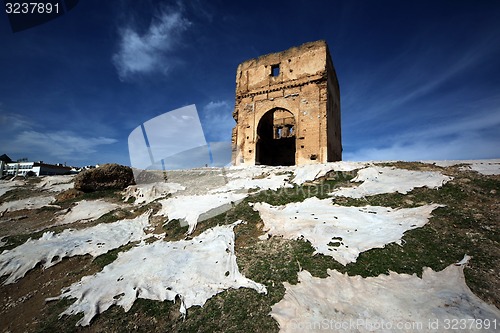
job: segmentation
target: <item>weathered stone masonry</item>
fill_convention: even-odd
[[[238,66],[236,80],[236,101],[233,116],[237,123],[232,132],[232,161],[234,165],[252,165],[256,164],[275,165],[298,165],[342,160],[340,110],[340,91],[335,71],[326,41],[318,41],[291,48],[285,51],[266,55],[243,62]]]

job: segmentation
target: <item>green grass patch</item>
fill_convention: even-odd
[[[60,320],[59,315],[61,313],[74,302],[74,299],[63,298],[63,299],[47,303],[46,311],[46,315],[40,325],[33,331],[37,333],[54,332],[77,332],[81,331],[81,327],[75,326],[78,321],[83,317],[83,313],[77,315],[67,316],[63,316]]]
[[[110,264],[116,260],[118,256],[118,253],[128,249],[132,246],[128,246],[126,247],[122,247],[112,250],[111,250],[106,253],[102,254],[98,256],[93,259],[93,264],[97,265],[100,269],[101,269]]]
[[[4,195],[0,196],[0,203],[5,202],[18,200],[25,199],[31,197],[33,197],[33,190],[32,188],[23,186],[24,187],[14,187],[5,193]]]
[[[31,238],[32,239],[39,239],[43,235],[45,231],[34,232],[36,233],[27,234],[23,234],[17,235],[7,236],[2,239],[7,242],[4,246],[0,247],[0,253],[5,250],[9,250],[23,244]]]

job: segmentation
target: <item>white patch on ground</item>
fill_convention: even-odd
[[[125,189],[124,196],[124,201],[127,201],[131,198],[135,198],[134,205],[144,205],[149,203],[155,200],[180,191],[185,190],[185,187],[177,183],[172,183],[156,182],[158,183],[141,184],[129,186]]]
[[[308,271],[302,271],[298,273],[299,284],[294,285],[284,282],[286,290],[284,298],[273,306],[270,314],[279,324],[281,333],[301,332],[322,332],[326,330],[349,332],[456,332],[458,328],[452,329],[452,321],[467,322],[467,332],[498,332],[498,326],[492,324],[500,322],[500,311],[495,307],[484,302],[471,292],[464,281],[463,266],[450,265],[442,271],[436,272],[429,268],[424,269],[422,279],[414,275],[393,273],[366,278],[344,275],[335,270],[328,270],[329,277],[325,278],[312,277]],[[475,323],[483,324],[489,321],[489,329],[484,325],[476,327]],[[440,325],[434,327],[430,326],[431,323]]]
[[[325,176],[328,172],[333,171],[345,171],[343,172],[351,171],[362,168],[366,165],[366,163],[358,162],[344,162],[337,162],[322,164],[312,164],[306,165],[296,166],[294,170],[294,176],[293,183],[300,185],[306,182],[312,181],[318,178]]]
[[[156,215],[167,216],[169,220],[178,219],[190,226],[189,227],[187,234],[191,234],[195,229],[198,222],[222,213],[232,208],[233,205],[242,200],[248,195],[244,193],[220,193],[216,194],[181,196],[160,200],[162,208]]]
[[[0,180],[0,196],[2,196],[9,191],[15,188],[16,187],[22,186],[25,184],[24,181],[18,180],[13,181],[7,180]]]
[[[64,215],[56,217],[56,225],[60,225],[73,223],[78,221],[87,222],[95,220],[108,213],[118,208],[119,205],[105,201],[105,200],[100,199],[91,201],[83,200],[76,203],[76,205],[71,207],[69,211]]]
[[[478,172],[484,175],[500,175],[500,159],[488,159],[486,160],[454,160],[432,161],[421,161],[424,163],[433,164],[442,167],[448,167],[463,164],[468,165],[461,167],[461,170],[473,170]]]
[[[43,177],[41,181],[35,185],[36,188],[53,192],[60,192],[74,188],[74,184],[73,182],[75,175],[58,175],[54,176],[47,176]]]
[[[418,187],[427,187],[433,189],[440,187],[453,178],[434,171],[415,171],[403,169],[398,169],[391,167],[369,167],[358,171],[357,176],[350,182],[364,182],[356,187],[343,187],[331,193],[331,195],[355,198],[360,198],[373,195],[397,192],[404,194]]]
[[[422,160],[421,163],[430,164],[445,168],[445,167],[449,167],[454,166],[460,164],[464,164],[464,163],[468,164],[473,161],[467,160],[438,160],[440,161],[432,160]]]
[[[34,240],[30,239],[25,243],[11,250],[5,250],[0,255],[0,276],[9,275],[4,284],[14,283],[22,277],[39,263],[43,263],[43,268],[48,268],[58,263],[65,257],[89,254],[94,257],[98,256],[128,243],[141,240],[147,237],[144,230],[149,224],[149,216],[151,212],[147,212],[142,215],[133,219],[122,220],[114,223],[103,223],[86,229],[76,230],[67,229],[57,235],[52,232],[47,232],[39,239]]]
[[[402,236],[406,231],[420,227],[426,224],[433,210],[442,206],[434,204],[413,208],[395,209],[384,207],[371,206],[359,207],[345,207],[332,204],[330,199],[321,200],[313,196],[301,202],[287,204],[283,206],[272,206],[266,203],[255,203],[252,208],[258,212],[264,223],[264,231],[268,234],[260,237],[264,239],[269,236],[282,236],[288,239],[307,239],[315,249],[315,253],[321,253],[332,257],[339,262],[344,265],[355,261],[361,252],[374,248],[382,248],[387,244],[394,242],[400,244]]]
[[[275,174],[278,172],[291,172],[294,167],[292,166],[275,166],[253,165],[246,166],[231,166],[228,168],[224,168],[226,176],[229,178],[248,178],[246,179],[260,178],[263,176],[271,174]]]
[[[43,207],[49,205],[55,201],[55,196],[35,196],[37,197],[32,197],[24,199],[16,200],[2,203],[0,206],[0,212],[7,211],[15,211],[25,209],[38,209]]]
[[[270,174],[265,177],[261,178],[250,178],[242,177],[229,180],[227,184],[221,187],[211,190],[210,193],[234,192],[243,191],[247,191],[251,189],[268,190],[276,190],[282,188],[289,188],[294,187],[288,182],[290,177],[290,176],[286,174],[277,175],[275,174]]]
[[[160,301],[180,299],[180,312],[185,315],[187,309],[194,305],[203,306],[209,298],[227,289],[244,287],[254,289],[260,293],[268,292],[264,286],[246,278],[239,272],[234,251],[234,237],[233,228],[238,222],[231,225],[218,226],[208,230],[193,239],[174,242],[157,241],[147,245],[143,243],[126,252],[119,253],[118,258],[98,273],[84,278],[64,290],[60,296],[48,300],[61,299],[67,297],[77,299],[74,303],[60,315],[71,315],[84,312],[84,316],[76,325],[88,325],[94,316],[106,310],[112,305],[121,306],[127,313],[137,298],[149,299]]]
[[[496,160],[496,162],[482,162],[472,163],[470,166],[470,170],[471,170],[475,171],[484,175],[500,175],[500,160]],[[467,169],[467,167],[463,167],[462,169]]]

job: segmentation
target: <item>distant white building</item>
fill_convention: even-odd
[[[88,165],[81,167],[71,167],[71,169],[70,173],[72,174],[76,174],[86,170],[98,168],[100,166],[97,164],[95,165]]]
[[[43,160],[38,162],[18,162],[4,163],[3,170],[3,176],[7,175],[20,176],[26,176],[30,171],[37,176],[54,175],[60,175],[69,174],[71,171],[71,167],[68,167],[61,164],[49,164],[43,163]]]

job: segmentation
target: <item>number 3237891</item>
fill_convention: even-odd
[[[43,2],[12,2],[14,3],[6,2],[5,5],[5,10],[7,14],[53,14],[51,13],[59,14],[59,3]]]

